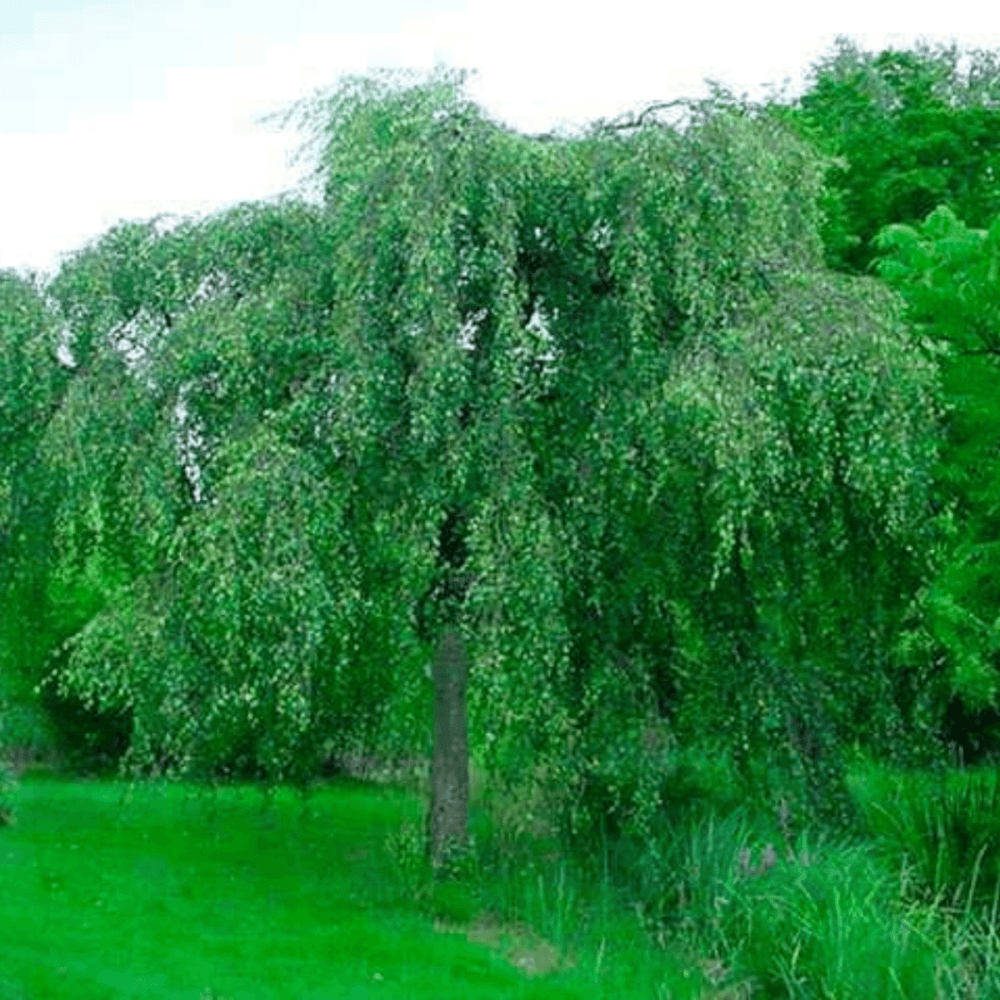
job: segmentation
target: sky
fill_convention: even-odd
[[[54,274],[62,256],[85,245],[122,219],[146,219],[163,212],[196,218],[245,200],[268,198],[297,188],[310,164],[290,162],[306,136],[258,119],[335,84],[342,74],[363,74],[379,67],[409,67],[427,73],[437,64],[472,70],[465,93],[495,119],[528,134],[582,126],[676,97],[706,97],[708,78],[757,100],[787,80],[790,98],[802,93],[810,65],[833,52],[836,35],[845,34],[867,51],[911,47],[918,41],[1000,50],[1000,12],[991,20],[978,0],[919,6],[908,0],[848,0],[819,6],[779,0],[651,5],[647,0],[621,0],[601,6],[561,0],[281,0],[19,0],[0,4],[0,267]]]

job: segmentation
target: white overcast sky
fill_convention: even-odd
[[[162,212],[202,216],[243,199],[267,198],[294,187],[309,164],[289,165],[304,136],[254,122],[257,117],[335,83],[338,76],[390,65],[428,71],[438,62],[475,71],[465,91],[493,117],[527,133],[543,132],[560,125],[574,128],[664,99],[706,96],[705,77],[757,99],[789,77],[789,95],[799,94],[811,63],[832,52],[836,35],[846,34],[868,51],[910,47],[918,39],[1000,50],[1000,16],[978,0],[920,4],[919,0],[850,0],[813,6],[797,0],[727,0],[679,4],[629,0],[587,5],[569,0],[199,0],[0,0],[0,267],[55,272],[60,254],[75,250],[122,219],[145,219]]]

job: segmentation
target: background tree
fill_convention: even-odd
[[[946,205],[972,227],[987,227],[1000,210],[1000,72],[995,51],[972,50],[964,72],[960,72],[958,47],[918,45],[911,52],[887,49],[877,54],[864,52],[843,36],[837,38],[836,51],[812,67],[807,91],[790,105],[773,99],[772,110],[831,159],[822,203],[826,216],[822,229],[827,266],[853,274],[869,273],[876,253],[875,236],[886,224],[918,224],[939,205]]]
[[[962,722],[950,733],[973,759],[1000,751],[1000,715],[997,711],[999,623],[996,613],[1000,572],[998,563],[996,501],[1000,478],[995,449],[1000,427],[998,358],[1000,354],[1000,330],[996,319],[1000,296],[1000,215],[987,231],[970,229],[943,205],[919,227],[892,225],[880,233],[876,244],[884,256],[876,262],[880,276],[905,297],[909,321],[941,368],[949,406],[948,436],[938,473],[941,507],[938,517],[948,534],[936,561],[936,576],[920,597],[925,613],[918,627],[907,634],[912,655],[947,655],[947,671],[938,681],[938,706],[948,705],[953,721]]]
[[[956,47],[866,54],[840,38],[837,53],[815,66],[811,88],[791,107],[772,102],[769,109],[826,154],[838,156],[826,177],[824,240],[827,262],[844,271],[874,270],[904,296],[915,342],[923,344],[938,364],[949,414],[946,424],[947,450],[935,477],[933,506],[940,535],[934,582],[912,610],[903,645],[911,662],[909,690],[921,690],[923,726],[937,729],[974,759],[996,749],[997,710],[990,707],[994,656],[987,620],[994,573],[985,543],[993,531],[988,526],[994,373],[988,328],[993,284],[986,231],[1000,214],[997,150],[1000,81],[996,53],[973,51],[962,73]]]

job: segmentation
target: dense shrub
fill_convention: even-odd
[[[53,732],[53,748],[62,765],[73,772],[82,774],[106,772],[115,768],[129,746],[132,727],[131,713],[127,711],[102,710],[88,706],[80,697],[59,694],[49,688],[43,688],[42,703]]]

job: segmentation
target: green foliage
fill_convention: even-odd
[[[410,899],[424,900],[433,892],[434,878],[427,851],[427,840],[422,822],[404,818],[397,829],[390,831],[385,840],[385,847],[394,867],[394,873],[403,893]]]
[[[0,686],[0,692],[23,717],[38,712],[37,700],[31,691],[59,626],[47,601],[48,580],[51,572],[57,488],[37,457],[38,441],[63,392],[66,377],[56,358],[57,329],[37,282],[8,270],[0,273]]]
[[[809,996],[827,994],[848,997],[889,996],[932,997],[940,974],[960,968],[932,911],[919,932],[903,916],[894,873],[875,856],[869,845],[820,835],[818,839],[803,833],[784,843],[752,822],[743,807],[720,814],[695,811],[664,828],[655,873],[645,879],[636,905],[651,936],[661,942],[684,942],[692,953],[719,956],[717,971],[734,990],[741,983],[766,996]]]
[[[25,458],[25,449],[44,423],[59,385],[58,369],[54,361],[53,323],[46,311],[42,297],[35,285],[11,271],[0,271],[0,355],[5,360],[0,376],[0,454],[3,460],[2,469],[6,477],[15,471],[15,463]],[[11,516],[18,509],[10,507],[14,499],[9,480],[5,477],[1,526],[8,530]]]
[[[14,824],[16,820],[13,796],[16,790],[17,786],[9,767],[4,761],[0,760],[0,828]]]
[[[698,555],[701,564],[678,556],[675,565],[689,569],[676,583],[669,607],[675,626],[679,711],[676,720],[682,742],[705,730],[728,735],[749,781],[751,759],[792,753],[807,773],[830,764],[839,771],[837,744],[848,746],[857,738],[891,742],[903,725],[892,689],[897,666],[890,653],[895,634],[924,570],[926,497],[935,454],[933,425],[937,411],[933,366],[914,354],[892,300],[873,282],[865,282],[865,313],[837,276],[792,281],[748,324],[691,349],[668,386],[676,411],[698,414],[684,422],[691,456],[699,456],[688,502],[676,519],[692,533],[700,520],[700,535],[677,538],[677,549]]]
[[[971,226],[984,226],[1000,212],[1000,142],[998,138],[1000,79],[995,53],[972,51],[965,73],[958,72],[958,47],[941,45],[933,52],[925,43],[910,51],[885,50],[875,55],[860,50],[843,36],[837,40],[837,51],[813,66],[809,90],[791,107],[774,107],[777,116],[831,158],[822,205],[826,218],[821,228],[827,265],[854,274],[866,274],[877,252],[873,239],[888,224],[917,224],[939,205],[946,205]]]
[[[916,339],[938,360],[949,414],[946,443],[936,475],[941,536],[933,579],[921,596],[924,628],[949,657],[949,688],[973,709],[996,705],[998,634],[997,602],[1000,566],[997,562],[998,523],[994,506],[1000,475],[995,446],[1000,427],[997,393],[1000,377],[995,358],[1000,350],[1000,327],[995,320],[1000,299],[1000,216],[987,231],[970,229],[945,206],[930,214],[920,227],[892,226],[881,232],[876,243],[884,255],[877,265],[880,276],[902,294]]]
[[[256,216],[238,209],[194,233],[181,225],[144,253],[122,259],[112,248],[102,270],[90,256],[80,261],[116,288],[115,267],[148,268],[160,259],[182,265],[189,299],[176,299],[160,325],[173,337],[157,340],[155,304],[147,301],[130,322],[145,327],[147,385],[128,377],[125,396],[112,390],[107,398],[123,404],[116,412],[121,440],[135,445],[109,470],[106,431],[111,412],[86,405],[90,373],[75,383],[70,405],[50,427],[45,452],[71,483],[60,531],[70,583],[80,579],[80,566],[96,565],[108,610],[92,618],[64,649],[97,658],[104,669],[76,687],[85,699],[124,708],[139,700],[134,759],[171,769],[186,759],[175,748],[183,724],[191,761],[203,768],[242,766],[264,759],[281,764],[294,754],[307,772],[324,746],[346,744],[369,724],[382,687],[356,673],[312,676],[316,656],[330,655],[332,668],[353,640],[330,610],[354,596],[360,583],[348,546],[350,537],[330,522],[336,508],[305,469],[309,455],[297,459],[302,428],[292,405],[281,414],[285,421],[254,423],[278,401],[293,402],[298,380],[306,373],[318,375],[304,330],[293,342],[267,333],[275,324],[298,323],[305,305],[283,279],[290,300],[274,295],[264,301],[239,264],[257,268],[278,283],[272,261],[281,246],[281,215],[264,206]],[[227,685],[218,719],[191,715],[230,678],[233,663],[251,666],[243,685]],[[308,747],[301,742],[303,695],[327,696],[325,714],[318,710]],[[382,592],[371,603],[369,613],[350,627],[378,631],[378,618],[393,596]],[[278,691],[268,674],[253,669],[262,654],[268,662],[283,661],[290,672]],[[212,333],[205,320],[224,321],[230,311],[234,355],[225,358],[226,338]],[[281,726],[270,725],[275,712],[299,720],[278,744],[262,746]],[[118,378],[123,369],[112,354],[95,379]],[[263,320],[260,338],[247,339],[242,316]],[[317,251],[300,225],[294,238],[297,251]],[[65,297],[74,270],[65,267],[54,288]],[[235,362],[246,352],[264,354],[249,371]],[[175,600],[178,586],[199,597],[191,608]],[[128,287],[148,286],[158,273],[135,276]],[[126,533],[120,528],[125,516],[147,530]],[[183,694],[174,686],[184,663],[188,666]],[[249,586],[249,566],[258,565],[261,583]],[[330,583],[344,587],[341,598],[324,596]],[[206,558],[178,563],[176,559],[193,550]],[[173,580],[170,566],[182,566],[186,577]],[[269,374],[255,396],[254,376]],[[232,626],[234,619],[249,622],[250,633]],[[257,642],[272,643],[268,651],[247,648]],[[186,314],[199,306],[204,314],[194,321]],[[220,369],[231,382],[216,383]],[[207,378],[208,392],[195,393]]]

